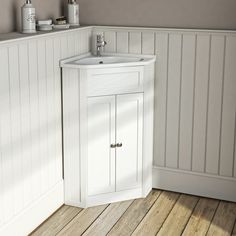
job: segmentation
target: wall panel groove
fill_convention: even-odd
[[[207,84],[207,88],[206,109],[206,120],[205,135],[206,139],[205,143],[205,147],[204,162],[204,173],[206,173],[206,162],[207,158],[206,157],[207,153],[208,141],[207,136],[208,138],[208,122],[209,110],[209,106],[212,104],[209,104],[209,98],[210,84],[211,68],[212,56],[211,58],[212,44],[212,35],[210,35],[209,38],[209,50],[208,67],[208,73]]]
[[[236,47],[235,36],[226,36],[226,47],[225,68],[224,91],[223,107],[222,126],[222,132],[221,143],[222,141],[221,150],[221,159],[220,174],[226,176],[233,176],[232,170],[233,152],[233,144],[235,111],[235,106],[236,96],[235,89],[236,83],[235,76],[236,70],[235,66],[236,54]]]
[[[195,56],[195,46],[196,40],[195,35],[191,34],[192,35],[183,35],[183,44],[182,67],[181,97],[180,106],[180,124],[179,130],[180,128],[179,145],[179,168],[186,170],[191,170],[192,155],[192,135],[193,113],[193,104],[194,100],[193,96],[194,86],[194,78]]]
[[[166,147],[166,166],[172,168],[177,168],[178,158],[178,140],[179,108],[180,85],[181,67],[181,34],[171,34],[169,37],[169,44],[168,77],[167,90],[168,88],[167,95],[167,114]]]
[[[180,79],[179,96],[179,109],[178,114],[179,112],[178,117],[178,145],[177,162],[177,167],[179,170],[180,149],[180,132],[181,116],[181,106],[182,90],[182,85],[183,69],[183,33],[181,36],[181,50],[180,67]]]
[[[193,163],[192,167],[193,171],[204,172],[205,167],[205,159],[206,127],[207,102],[208,79],[209,51],[209,35],[201,35],[197,37],[197,44],[196,67],[195,91],[194,119],[194,123],[193,142]]]
[[[206,172],[208,173],[217,174],[219,166],[219,157],[220,135],[220,129],[221,115],[222,101],[221,103],[222,95],[222,82],[223,82],[222,78],[224,63],[224,36],[212,37],[211,48],[211,61],[209,67],[209,73],[208,96],[208,108],[207,127],[207,131],[206,138],[207,136],[206,155]]]
[[[116,32],[117,36],[116,34],[117,40],[116,39],[117,48],[117,52],[120,53],[128,53],[129,37],[128,32]]]
[[[195,108],[195,93],[196,77],[196,69],[197,53],[197,34],[195,34],[195,38],[194,53],[194,66],[193,71],[194,75],[193,82],[192,105],[192,128],[191,132],[192,130],[191,137],[191,172],[193,169],[193,152],[194,136],[194,124]]]
[[[167,114],[168,108],[168,91],[169,75],[169,56],[170,34],[168,34],[167,47],[167,56],[166,61],[167,65],[166,70],[166,92],[165,97],[166,101],[165,114],[165,124],[164,122],[165,128],[165,142],[164,146],[165,144],[164,151],[164,165],[166,168],[167,164],[166,166],[167,146],[167,116],[168,112]],[[162,79],[161,77],[160,79]]]
[[[223,109],[224,93],[224,88],[225,72],[225,65],[226,49],[226,36],[224,36],[224,49],[223,64],[222,75],[222,79],[221,96],[221,103],[220,124],[220,135],[219,139],[220,139],[219,143],[219,147],[218,162],[219,163],[218,166],[218,173],[220,176],[220,172],[221,156],[221,145],[222,141],[221,143],[222,133],[222,125]]]
[[[154,159],[154,165],[165,166],[165,148],[166,126],[165,128],[166,120],[166,100],[167,82],[168,64],[167,66],[168,58],[168,34],[156,34],[155,37],[156,38],[155,43],[155,54],[157,54],[156,68],[156,72],[155,91],[156,89],[155,98],[155,115],[156,119],[155,126],[155,131],[159,130],[154,137],[155,149],[156,155]],[[163,60],[159,60],[160,57]]]

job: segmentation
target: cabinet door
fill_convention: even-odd
[[[141,187],[142,179],[142,141],[143,119],[143,93],[133,94],[121,95],[117,96],[117,117],[116,141],[117,145],[116,152],[116,189],[117,191],[130,189],[134,188]]]
[[[115,191],[115,148],[111,148],[111,144],[115,144],[115,96],[106,96],[102,97],[96,97],[88,98],[88,195],[93,195],[111,192]]]

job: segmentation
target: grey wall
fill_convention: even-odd
[[[80,20],[82,24],[135,26],[160,27],[198,28],[221,29],[236,29],[236,0],[78,0],[80,4]],[[0,0],[0,33],[5,33],[19,29],[20,25],[20,8],[24,1],[25,0]],[[39,19],[50,17],[55,18],[58,16],[63,14],[63,3],[67,0],[33,0],[33,3],[36,8],[36,14]]]
[[[0,0],[0,33],[5,33],[17,30],[20,26],[20,9],[23,4],[26,0]],[[62,14],[62,12],[63,0],[32,0],[33,3],[36,8],[36,16],[41,19],[51,17],[56,18]]]
[[[132,26],[142,26],[165,27],[195,28],[236,29],[236,0],[79,0],[81,11],[81,23],[86,24],[92,24]]]

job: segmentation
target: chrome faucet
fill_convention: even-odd
[[[104,39],[104,36],[102,35],[97,35],[97,40],[96,44],[97,52],[97,56],[101,57],[99,56],[101,56],[101,52],[102,48],[104,48],[107,43]]]

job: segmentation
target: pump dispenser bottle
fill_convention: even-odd
[[[67,11],[68,19],[68,23],[73,26],[74,24],[74,26],[78,26],[79,24],[79,4],[75,1],[77,0],[68,0],[68,13]]]
[[[21,9],[22,27],[22,33],[36,33],[35,13],[35,9],[32,4],[31,1],[32,0],[26,0],[25,4],[23,5]]]

